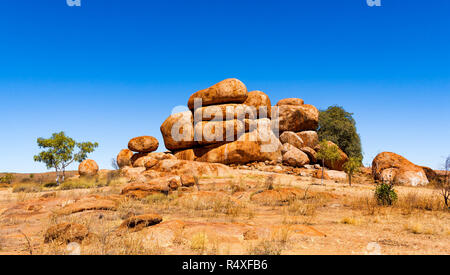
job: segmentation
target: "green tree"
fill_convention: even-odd
[[[346,112],[341,106],[330,106],[328,109],[320,112],[318,133],[320,141],[325,139],[333,142],[339,146],[349,157],[362,158],[362,150],[360,137],[356,129],[356,123],[351,113]]]
[[[65,169],[74,162],[81,162],[86,159],[88,154],[93,152],[98,145],[98,143],[86,142],[77,142],[73,139],[65,135],[64,131],[52,134],[52,137],[47,139],[43,138],[38,138],[37,141],[39,148],[47,149],[34,156],[34,161],[45,163],[48,169],[54,168],[56,171],[56,179],[58,186],[60,183],[60,179],[62,175],[62,182],[64,182],[65,176]],[[75,147],[76,147],[80,150],[74,154]]]
[[[349,186],[353,185],[352,184],[352,178],[353,174],[359,172],[360,170],[362,161],[361,158],[357,157],[350,157],[348,161],[344,164],[344,169],[348,175],[349,179]]]
[[[340,159],[340,154],[339,149],[336,145],[332,144],[330,144],[327,139],[320,141],[319,146],[320,148],[316,155],[317,159],[321,160],[322,164],[322,173],[321,182],[323,186],[325,160],[326,161],[330,161],[332,164]]]

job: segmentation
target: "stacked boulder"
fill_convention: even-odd
[[[227,79],[208,88],[194,93],[188,100],[189,111],[173,114],[160,127],[166,148],[172,152],[178,159],[183,160],[229,164],[242,164],[259,161],[281,162],[281,144],[272,130],[271,111],[272,107],[269,97],[264,93],[260,91],[247,92],[246,86],[237,79]]]
[[[158,149],[159,143],[157,139],[153,137],[149,136],[142,136],[131,139],[128,144],[128,149],[124,149],[120,151],[117,157],[117,163],[119,168],[130,167],[149,167],[156,165],[160,160],[167,159],[176,159],[173,155],[157,152],[153,152]]]
[[[277,123],[274,124],[279,126],[280,140],[283,145],[282,151],[283,155],[283,164],[296,167],[302,167],[308,164],[315,164],[318,162],[316,155],[320,148],[318,135],[316,131],[318,127],[319,119],[319,112],[317,108],[312,105],[304,104],[303,99],[293,98],[287,98],[279,101],[276,106],[278,113]],[[343,170],[343,164],[349,159],[343,151],[339,149],[341,157],[340,160],[333,162],[325,162],[325,166],[334,170]],[[336,146],[333,142],[329,142]]]

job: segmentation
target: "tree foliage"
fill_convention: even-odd
[[[325,139],[333,142],[339,146],[349,157],[362,158],[362,151],[360,137],[356,129],[356,123],[353,117],[353,114],[346,112],[341,106],[330,106],[328,109],[320,112],[318,133],[320,141]]]
[[[345,163],[343,167],[345,171],[348,175],[349,179],[349,184],[351,187],[352,183],[352,178],[353,174],[359,172],[360,170],[362,161],[361,158],[357,157],[350,157],[348,161]]]
[[[60,175],[62,171],[62,179],[64,182],[65,170],[72,162],[81,162],[87,158],[88,154],[93,152],[98,145],[98,143],[86,142],[77,142],[73,139],[65,135],[64,131],[52,134],[52,137],[47,139],[43,138],[38,138],[37,141],[39,148],[46,149],[34,157],[34,161],[45,163],[48,169],[55,169],[57,174],[57,183],[60,184]],[[74,154],[74,149],[78,147],[78,152]]]
[[[319,150],[316,155],[317,159],[321,160],[322,164],[322,185],[323,183],[324,171],[325,161],[329,161],[333,164],[341,158],[340,154],[339,149],[336,145],[332,144],[329,143],[328,140],[324,139],[319,144],[320,149]]]

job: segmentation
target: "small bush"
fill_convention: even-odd
[[[206,251],[208,242],[208,238],[206,234],[202,232],[201,232],[192,236],[191,240],[190,241],[190,248],[195,251],[196,251],[200,254],[202,254]]]
[[[396,192],[392,184],[382,183],[380,184],[379,184],[375,190],[375,197],[379,205],[391,205],[395,202],[397,201],[398,197]]]
[[[50,182],[43,184],[43,187],[48,188],[58,187],[57,186],[59,185],[55,182]]]

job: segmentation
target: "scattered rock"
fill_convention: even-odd
[[[63,207],[60,214],[66,215],[92,210],[106,210],[117,211],[116,203],[117,204],[115,200],[104,197],[105,198],[99,197],[87,197],[77,201],[76,201]]]
[[[181,178],[178,176],[167,176],[163,177],[157,178],[144,182],[135,182],[129,184],[123,188],[121,194],[130,197],[140,199],[144,198],[152,194],[159,193],[168,194],[170,191],[178,189],[181,185]]]

